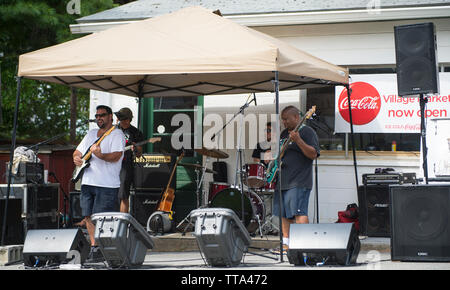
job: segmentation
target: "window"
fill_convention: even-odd
[[[340,133],[334,134],[335,92],[335,87],[326,87],[322,88],[307,89],[307,109],[316,104],[316,116],[313,120],[308,120],[307,124],[314,128],[319,138],[320,146],[322,150],[341,150],[345,148],[345,142],[346,138],[345,133]],[[356,150],[369,151],[391,151],[393,142],[395,142],[397,151],[420,151],[420,134],[410,133],[412,134],[388,133],[355,133],[354,136]],[[348,142],[348,149],[352,149],[351,137],[349,133]]]

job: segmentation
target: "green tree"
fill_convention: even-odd
[[[80,0],[81,14],[68,14],[66,7],[70,0],[2,0],[0,7],[0,51],[5,55],[0,59],[2,88],[2,122],[0,126],[0,139],[4,142],[10,142],[11,136],[17,86],[16,79],[19,55],[80,37],[80,35],[72,35],[69,28],[70,24],[76,23],[76,19],[81,17],[112,8],[117,5],[113,0]],[[70,103],[70,88],[66,86],[55,84],[23,79],[17,131],[18,140],[27,140],[31,142],[38,142],[47,139],[67,131],[67,136],[61,139],[69,141]],[[82,135],[87,129],[85,122],[88,118],[89,106],[89,91],[85,89],[77,89],[78,122],[77,131]]]

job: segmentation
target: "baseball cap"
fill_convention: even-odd
[[[123,107],[125,108],[122,108],[117,112],[114,113],[117,117],[120,121],[121,120],[127,119],[132,120],[133,116],[132,111],[127,107]]]

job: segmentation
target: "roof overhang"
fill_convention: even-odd
[[[232,20],[239,24],[252,27],[263,26],[294,25],[337,23],[365,22],[412,19],[441,18],[450,16],[450,5],[439,5],[441,6],[384,8],[370,7],[363,9],[341,10],[313,11],[305,12],[270,13],[262,14],[232,15],[224,15],[224,17]],[[73,34],[82,34],[98,32],[116,26],[138,21],[143,19],[138,19],[134,20],[123,20],[104,22],[99,22],[71,24],[70,29]]]

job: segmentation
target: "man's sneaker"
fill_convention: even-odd
[[[86,261],[86,263],[97,263],[105,261],[105,260],[102,253],[101,252],[100,248],[97,246],[91,246],[90,252]]]

